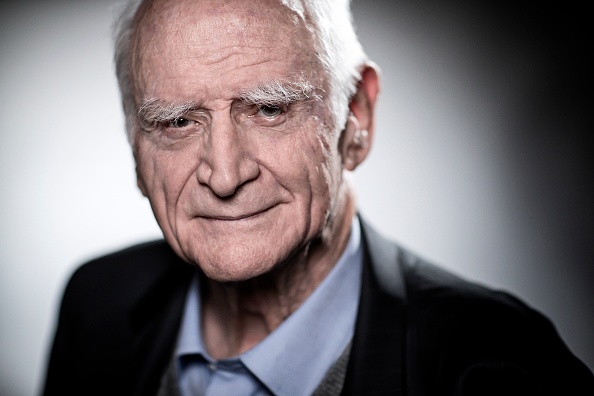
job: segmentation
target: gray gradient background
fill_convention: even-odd
[[[573,3],[560,9],[531,8],[499,1],[470,6],[456,1],[364,1],[354,1],[355,16],[365,50],[383,68],[383,91],[379,105],[375,143],[369,160],[353,174],[361,212],[381,231],[419,254],[469,279],[511,291],[553,319],[570,348],[592,368],[594,364],[593,286],[594,243],[591,97],[591,64],[586,63],[585,54],[592,51],[586,11]],[[31,395],[38,392],[63,286],[74,268],[88,258],[160,235],[148,204],[136,189],[132,158],[127,146],[111,57],[110,25],[113,18],[113,1],[55,1],[0,3],[0,204],[0,396]]]

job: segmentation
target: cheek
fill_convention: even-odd
[[[317,208],[318,211],[323,213],[326,220],[330,217],[334,211],[337,204],[337,199],[341,192],[341,186],[343,182],[342,173],[342,163],[338,149],[337,135],[326,129],[320,128],[316,135],[318,166],[316,168],[316,182],[311,184],[318,188],[313,191],[314,195],[314,203],[312,206]]]
[[[140,144],[138,148],[137,163],[137,170],[139,179],[143,184],[154,211],[157,216],[162,215],[166,212],[171,212],[178,201],[183,190],[194,175],[196,163],[195,156],[188,152],[180,151],[166,151],[160,150],[149,144]]]
[[[273,161],[270,168],[279,182],[297,198],[305,211],[309,211],[312,219],[322,217],[326,214],[336,189],[337,173],[337,164],[340,169],[340,162],[336,154],[336,149],[328,138],[332,132],[325,130],[319,133],[316,129],[323,129],[314,125],[303,129],[291,137],[290,141],[282,145],[283,149],[279,151],[278,146],[270,151],[274,154],[267,156]]]
[[[312,159],[316,165],[316,174],[318,181],[317,185],[324,184],[327,195],[332,190],[342,172],[340,160],[334,135],[331,131],[320,127],[316,132],[311,142],[312,152]]]

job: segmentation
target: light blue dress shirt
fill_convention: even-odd
[[[360,241],[360,224],[354,217],[348,245],[334,268],[304,303],[276,329],[256,346],[236,357],[216,360],[209,356],[202,341],[199,284],[197,277],[193,282],[188,293],[175,354],[178,380],[181,396],[213,395],[253,395],[308,396],[313,393],[333,363],[338,359],[353,337],[360,292],[362,261],[362,251]]]

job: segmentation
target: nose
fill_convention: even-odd
[[[227,113],[227,117],[213,117],[210,130],[202,151],[200,161],[196,172],[199,183],[208,186],[214,194],[222,198],[231,196],[245,183],[258,177],[259,173],[259,168],[258,164],[251,155],[245,135],[238,131]]]

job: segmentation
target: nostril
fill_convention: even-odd
[[[241,173],[238,164],[225,163],[218,161],[212,164],[204,160],[199,166],[197,170],[197,178],[200,183],[209,187],[212,192],[219,197],[223,198],[233,195],[236,191],[245,181],[241,177]]]
[[[219,177],[213,178],[214,172],[210,179],[208,184],[213,192],[218,196],[223,198],[228,197],[234,194],[240,185],[235,178],[229,177]]]

